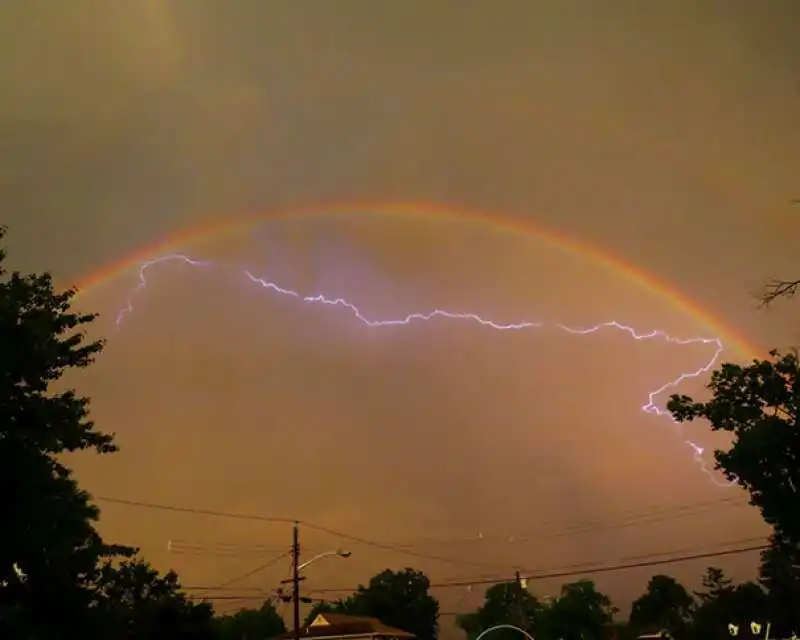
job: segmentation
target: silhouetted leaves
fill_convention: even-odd
[[[73,312],[71,303],[76,291],[55,292],[50,275],[7,274],[2,265],[6,253],[0,249],[0,374],[0,637],[30,640],[81,640],[159,638],[204,640],[211,637],[211,606],[191,604],[181,592],[175,574],[160,575],[140,559],[112,565],[108,559],[133,555],[133,548],[105,544],[94,525],[100,513],[74,479],[63,454],[92,449],[101,454],[116,452],[113,436],[97,430],[88,415],[88,399],[61,387],[65,373],[87,367],[102,350],[103,342],[86,340],[85,329],[96,316]],[[6,232],[0,227],[0,241]]]
[[[284,622],[270,601],[264,601],[258,609],[243,609],[231,615],[222,616],[217,619],[217,639],[222,640],[239,640],[243,638],[266,639],[276,637],[286,631]]]
[[[504,624],[512,624],[534,634],[534,625],[538,622],[544,606],[526,589],[516,581],[495,584],[486,590],[483,604],[475,612],[458,616],[456,622],[458,626],[466,632],[469,639],[473,640],[482,632],[494,626]],[[492,638],[498,640],[520,640],[519,632],[509,629],[499,629],[492,633]]]
[[[105,545],[93,525],[99,515],[86,493],[79,488],[64,460],[63,453],[91,449],[103,454],[114,450],[113,437],[95,429],[88,417],[88,400],[69,390],[54,391],[53,386],[68,371],[88,366],[102,349],[102,342],[87,342],[82,330],[95,316],[72,312],[70,304],[75,291],[55,293],[50,275],[7,274],[0,266],[0,355],[0,473],[2,526],[0,530],[0,585],[0,629],[24,629],[33,636],[35,630],[47,637],[54,633],[76,637],[98,626],[89,608],[99,560],[120,550]]]
[[[216,637],[212,621],[213,609],[209,604],[192,602],[181,591],[177,575],[172,571],[162,576],[142,559],[123,560],[118,566],[108,563],[102,567],[97,584],[94,605],[102,613],[103,627],[109,637],[127,640],[148,640],[152,638],[172,638],[184,640],[211,640]]]
[[[356,592],[341,603],[340,609],[342,613],[375,617],[385,624],[415,634],[418,640],[434,640],[437,635],[439,606],[437,600],[429,594],[430,582],[425,574],[410,568],[399,571],[386,570],[374,576],[367,586],[359,586]]]
[[[768,594],[768,614],[776,633],[787,636],[796,631],[800,631],[800,546],[778,533],[772,534],[768,548],[761,553],[760,582]]]
[[[542,631],[546,637],[563,640],[582,640],[586,638],[600,638],[612,623],[616,610],[613,606],[609,597],[598,591],[592,580],[581,580],[563,585],[559,595],[551,600],[543,615]]]
[[[692,622],[692,636],[699,640],[703,638],[729,638],[728,625],[732,623],[743,630],[739,637],[746,638],[750,636],[747,632],[752,621],[762,621],[767,614],[765,593],[756,583],[748,582],[736,585],[724,573],[721,569],[709,567],[703,578],[703,591],[696,594],[699,600]]]
[[[639,633],[656,633],[663,630],[667,631],[675,638],[683,636],[691,620],[695,604],[694,600],[688,591],[672,577],[664,575],[657,575],[652,577],[647,586],[646,592],[633,603],[629,620],[631,626]]]
[[[730,481],[734,481],[747,490],[753,504],[759,508],[765,521],[790,540],[800,542],[800,431],[798,425],[799,365],[797,353],[791,352],[782,356],[773,350],[771,360],[757,360],[748,366],[725,364],[713,373],[708,387],[713,396],[708,402],[696,402],[686,396],[672,396],[667,407],[679,422],[706,419],[713,430],[722,430],[734,434],[734,439],[730,450],[715,452],[716,465]]]

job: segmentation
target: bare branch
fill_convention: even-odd
[[[789,280],[771,279],[765,286],[760,296],[761,305],[765,307],[779,298],[791,298],[795,296],[800,288],[800,279],[796,280]]]
[[[791,280],[771,279],[765,285],[758,297],[761,307],[766,307],[779,298],[791,298],[795,296],[800,288],[800,279],[796,280]],[[794,207],[800,205],[800,198],[791,199],[790,205]]]

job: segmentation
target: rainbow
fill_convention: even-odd
[[[590,244],[542,226],[482,212],[456,209],[442,205],[411,203],[388,204],[384,203],[364,203],[313,207],[268,213],[259,212],[210,223],[181,231],[162,241],[145,246],[132,254],[81,279],[76,286],[80,294],[85,294],[138,267],[143,263],[156,257],[217,239],[224,236],[237,234],[269,221],[338,215],[386,216],[391,215],[415,218],[447,220],[457,222],[470,221],[487,225],[493,228],[528,237],[552,247],[588,260],[599,267],[665,301],[673,308],[690,317],[722,339],[743,357],[762,357],[763,351],[675,288],[643,270]]]

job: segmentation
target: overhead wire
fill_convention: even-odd
[[[614,564],[606,566],[567,571],[553,571],[545,573],[535,573],[521,576],[525,581],[539,581],[549,579],[579,576],[666,565],[684,562],[750,553],[768,548],[768,544],[761,544],[713,552],[701,553],[647,561]],[[443,588],[464,587],[493,584],[497,583],[498,579],[482,579],[478,580],[467,580],[448,582],[431,583],[430,588]],[[317,593],[338,593],[354,591],[352,587],[317,589]],[[508,577],[504,581],[509,581]]]
[[[625,515],[624,511],[612,519],[604,518],[564,525],[560,523],[545,524],[518,534],[510,535],[485,535],[478,533],[468,536],[461,536],[445,538],[423,537],[408,541],[394,542],[397,548],[413,547],[425,544],[436,544],[451,545],[461,543],[479,543],[500,542],[515,543],[538,540],[554,537],[567,537],[584,533],[595,533],[599,531],[616,529],[643,524],[655,523],[718,510],[724,508],[749,506],[747,502],[739,498],[730,497],[719,499],[675,505],[665,505],[633,510],[630,515]]]
[[[725,548],[701,553],[686,554],[693,548],[655,552],[647,555],[631,556],[613,564],[597,563],[585,563],[577,565],[564,565],[555,568],[534,570],[530,569],[524,570],[526,580],[530,581],[579,576],[663,565],[742,554],[762,550],[769,546],[765,544],[748,544],[730,549]],[[430,589],[464,587],[471,591],[471,587],[508,582],[513,579],[506,575],[480,576],[466,578],[455,578],[431,583]],[[357,586],[333,588],[314,588],[313,594],[338,594],[356,592]],[[721,542],[712,546],[723,547],[766,540],[763,536]],[[251,595],[224,594],[226,599],[259,599],[266,593],[262,591]],[[205,587],[184,587],[188,590],[201,590]],[[707,549],[712,545],[704,545],[693,549]],[[666,555],[672,557],[662,558]]]
[[[217,517],[256,520],[281,524],[297,523],[311,529],[327,533],[340,538],[358,542],[365,545],[424,559],[480,567],[494,567],[503,566],[496,563],[485,563],[466,561],[442,556],[419,553],[409,549],[402,549],[386,544],[337,531],[313,524],[307,521],[253,514],[240,514],[154,503],[150,503],[100,496],[96,496],[95,500],[130,506]]]
[[[291,554],[287,551],[252,569],[240,575],[234,577],[221,584],[217,585],[214,589],[220,590],[232,584],[234,584],[263,571],[276,563],[280,560]]]
[[[267,516],[259,514],[245,514],[123,499],[97,495],[96,500],[120,505],[216,517],[260,521],[283,524],[298,523],[309,529],[313,530],[366,546],[418,558],[465,566],[492,568],[504,567],[509,568],[517,568],[502,564],[473,561],[435,554],[418,552],[410,545],[377,541],[333,529],[302,520],[295,520],[290,518]],[[549,535],[535,537],[530,535],[514,537],[509,541],[526,541],[536,539],[565,537],[591,531],[609,530],[669,520],[688,515],[694,515],[699,508],[703,512],[726,505],[737,506],[747,504],[732,498],[673,506],[664,506],[652,508],[640,514],[639,518],[632,516],[622,522],[612,523],[593,523],[578,525],[559,531],[554,531]]]

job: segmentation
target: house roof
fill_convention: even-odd
[[[325,638],[358,635],[376,635],[406,638],[414,638],[413,634],[384,624],[377,618],[361,616],[354,616],[336,613],[324,613],[317,616],[311,624],[300,628],[300,638]],[[278,637],[287,640],[294,637],[294,631],[289,631]]]

